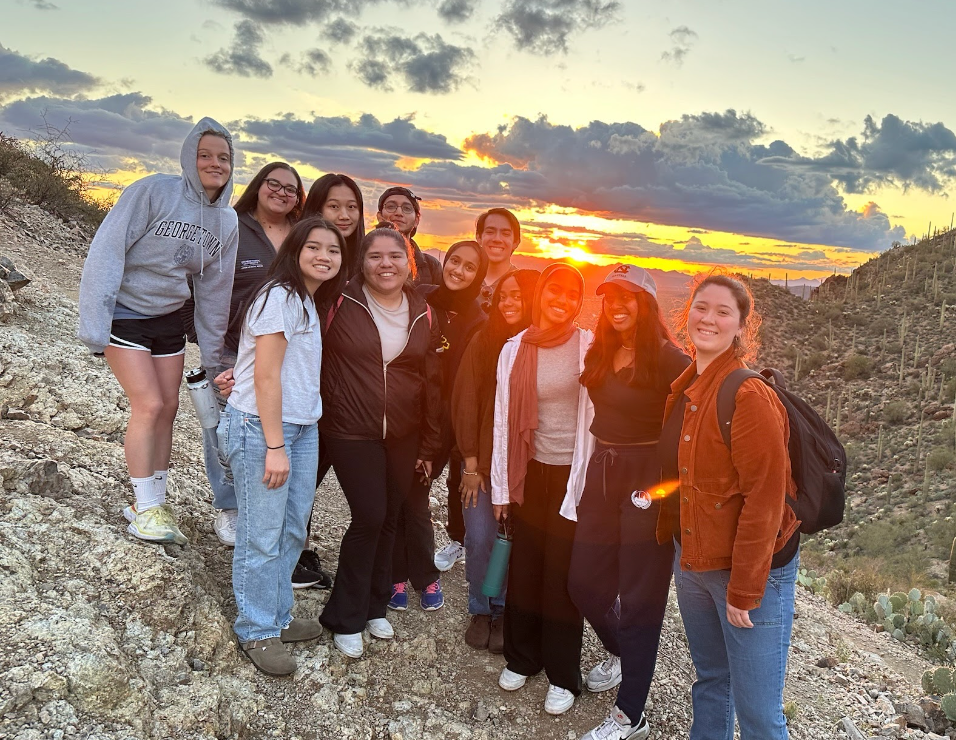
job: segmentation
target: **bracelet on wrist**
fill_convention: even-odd
[[[463,473],[464,475],[475,476],[479,475],[478,471],[472,472],[464,470]]]
[[[285,446],[284,442],[283,444],[279,445],[280,446],[272,447],[267,445],[267,449],[270,450],[274,450],[283,449]]]

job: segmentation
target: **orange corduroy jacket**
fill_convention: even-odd
[[[679,485],[673,495],[679,496],[681,543],[681,568],[694,571],[731,570],[726,601],[736,608],[750,610],[759,607],[766,586],[773,554],[784,546],[799,525],[791,507],[786,504],[785,495],[795,496],[788,451],[789,429],[786,411],[772,390],[759,380],[749,378],[741,385],[736,397],[736,408],[731,429],[732,452],[724,445],[717,419],[717,394],[722,382],[733,370],[745,366],[730,349],[710,364],[693,384],[698,367],[694,361],[674,382],[665,409],[666,420],[683,392],[687,395],[678,453]],[[671,525],[662,515],[656,532],[661,543],[672,537]]]

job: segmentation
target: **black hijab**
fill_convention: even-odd
[[[428,303],[434,307],[448,312],[461,313],[466,312],[476,301],[480,293],[483,281],[488,269],[488,258],[484,251],[476,241],[467,240],[454,243],[449,248],[444,256],[442,282],[438,287],[427,294],[426,299]],[[455,252],[464,247],[472,247],[478,255],[478,267],[473,280],[466,288],[458,290],[450,290],[444,280],[444,267],[449,259]]]

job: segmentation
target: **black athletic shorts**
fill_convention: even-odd
[[[153,357],[166,357],[184,354],[186,342],[185,331],[179,310],[162,316],[140,319],[114,319],[111,326],[109,346],[150,352]]]

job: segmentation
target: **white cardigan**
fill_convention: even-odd
[[[508,426],[511,373],[524,330],[506,341],[499,356],[497,371],[497,387],[495,401],[494,428],[494,440],[491,467],[491,480],[492,502],[499,505],[510,504],[508,473]],[[594,448],[594,438],[589,431],[595,412],[586,388],[581,386],[579,392],[575,440],[570,473],[566,494],[559,513],[568,520],[577,521],[576,508],[583,492],[587,465]],[[593,332],[579,328],[580,356],[579,372],[583,371],[585,355],[593,340]]]

